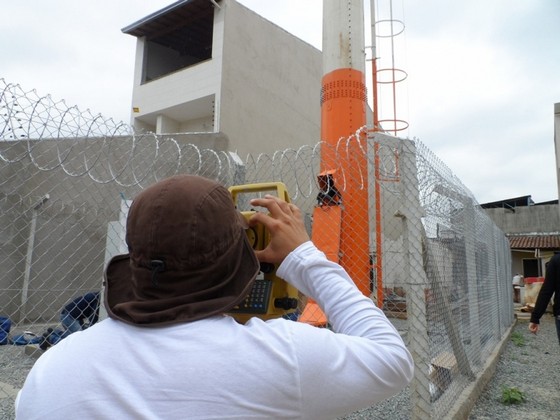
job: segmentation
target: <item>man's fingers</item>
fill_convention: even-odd
[[[254,226],[259,223],[264,225],[270,229],[275,222],[274,219],[278,220],[282,218],[282,216],[289,214],[294,214],[293,210],[289,207],[289,204],[277,197],[270,195],[265,195],[265,197],[251,200],[251,205],[256,206],[263,207],[268,210],[268,214],[261,212],[255,213],[249,220],[249,225]]]
[[[250,201],[252,206],[258,206],[266,208],[269,212],[256,212],[249,220],[249,225],[254,226],[261,223],[269,233],[269,241],[264,250],[260,250],[255,254],[260,261],[277,263],[275,262],[280,262],[296,247],[309,240],[309,236],[306,232],[301,211],[298,207],[275,196],[269,195],[263,197],[254,199]]]
[[[248,221],[249,226],[253,227],[254,226],[260,223],[266,226],[268,226],[272,220],[273,218],[267,214],[261,212],[257,212],[252,215]]]
[[[294,204],[288,203],[288,210],[293,214],[298,217],[301,215],[301,210],[296,206]]]
[[[255,250],[255,254],[258,260],[263,262],[267,262],[270,260],[269,253],[270,255],[269,249],[268,247],[262,250]]]
[[[273,218],[275,218],[288,211],[289,207],[288,206],[289,204],[283,200],[275,196],[266,194],[263,198],[251,199],[251,205],[258,206],[267,208]]]
[[[530,323],[528,328],[531,333],[536,334],[538,334],[537,333],[539,329],[539,325],[534,323]]]

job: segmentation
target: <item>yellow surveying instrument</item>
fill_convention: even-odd
[[[259,273],[248,296],[228,313],[239,322],[244,323],[252,317],[257,317],[265,320],[280,317],[296,311],[298,302],[298,290],[283,280],[276,276],[277,264],[261,262]],[[240,194],[251,195],[257,197],[259,193],[268,192],[276,192],[277,196],[287,202],[290,201],[285,184],[278,182],[250,184],[229,187],[235,206],[248,221],[257,211],[253,209],[244,211],[240,209],[243,199]],[[270,234],[261,223],[248,229],[246,233],[250,243],[255,250],[265,249],[270,241]]]

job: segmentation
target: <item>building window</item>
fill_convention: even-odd
[[[539,259],[523,259],[523,273],[524,277],[540,277],[539,263]]]
[[[214,10],[211,6],[200,10],[190,12],[181,19],[180,24],[171,25],[162,30],[151,33],[146,36],[142,77],[142,83],[146,83],[169,74],[205,61],[212,58],[212,47]]]

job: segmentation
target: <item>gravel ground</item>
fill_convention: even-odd
[[[24,347],[20,346],[5,345],[0,347],[0,381],[4,384],[8,384],[0,388],[0,419],[5,420],[15,418],[13,405],[15,397],[15,392],[23,385],[26,376],[33,365],[35,359],[25,354]]]
[[[553,317],[548,314],[543,317],[539,334],[535,336],[527,330],[528,321],[518,321],[497,365],[495,374],[484,390],[470,414],[469,420],[537,420],[558,418],[560,411],[560,399],[558,395],[558,383],[560,375],[560,350]],[[32,357],[25,355],[23,347],[13,346],[0,346],[0,381],[9,385],[7,389],[0,388],[0,420],[14,420],[13,404],[15,391],[22,386],[26,376],[34,361]],[[409,392],[405,388],[401,393],[389,400],[368,409],[348,415],[345,419],[405,420],[410,418]],[[525,400],[519,404],[506,405],[501,402],[503,387],[511,388],[516,387],[523,393]],[[521,345],[514,344],[514,337],[519,337],[518,341]]]
[[[560,418],[560,398],[558,394],[558,385],[560,378],[560,349],[554,319],[550,314],[546,314],[541,320],[540,330],[537,336],[528,332],[528,320],[519,320],[514,327],[509,340],[496,366],[496,371],[478,399],[467,420],[540,420]],[[370,408],[345,417],[344,420],[366,419],[385,420],[402,420],[410,418],[410,411],[408,390],[406,389],[394,398]],[[520,389],[525,399],[521,404],[503,404],[501,400],[504,387]]]
[[[545,314],[541,320],[540,332],[535,336],[528,331],[528,320],[519,320],[513,330],[509,341],[497,365],[495,374],[484,390],[470,414],[469,420],[498,420],[502,419],[515,420],[536,420],[560,418],[560,398],[558,394],[558,385],[560,381],[560,347],[556,332],[554,318],[549,314]],[[522,403],[508,405],[501,402],[503,387],[519,389],[523,394],[525,399]],[[520,336],[518,346],[513,340]]]

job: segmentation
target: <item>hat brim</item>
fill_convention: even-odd
[[[174,276],[174,273],[164,273],[159,275],[159,285],[153,289],[146,292],[147,287],[138,287],[139,283],[145,284],[152,274],[147,268],[135,267],[129,254],[117,255],[111,259],[105,271],[105,304],[109,317],[137,326],[160,326],[193,321],[219,314],[225,313],[243,301],[248,294],[260,270],[260,265],[245,233],[243,231],[236,245],[231,247],[231,251],[215,262],[215,271],[209,275],[219,277],[219,283],[210,282],[195,271],[188,275]],[[189,284],[204,284],[204,281],[212,285],[206,290],[189,291]],[[177,294],[177,282],[185,283],[183,294]],[[249,227],[243,215],[239,214],[241,225],[245,230]],[[174,282],[171,294],[166,288],[166,282]],[[234,266],[227,266],[226,262],[236,261]],[[208,271],[204,271],[204,276],[208,277]]]

